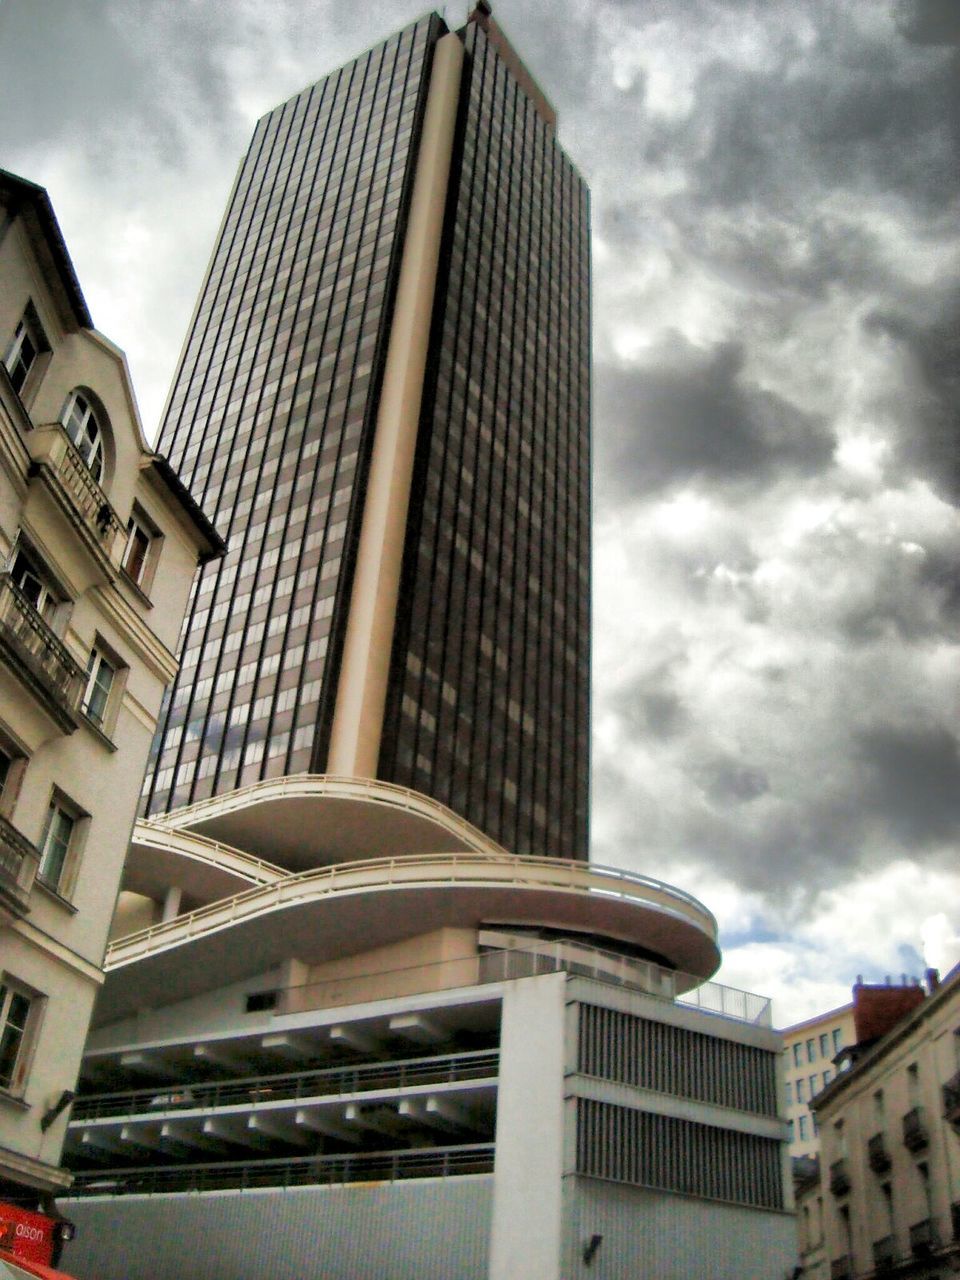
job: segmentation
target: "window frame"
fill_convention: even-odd
[[[102,645],[95,643],[90,649],[85,673],[86,681],[81,701],[81,711],[99,729],[105,733],[110,713],[112,696],[116,685],[119,669],[114,656],[106,651]],[[98,709],[94,709],[93,702],[96,695],[103,699]],[[101,677],[104,671],[109,672],[109,679],[105,686],[101,682]]]
[[[11,1007],[16,997],[26,1002],[26,1007],[20,1027],[14,1027],[14,1031],[19,1033],[14,1054],[10,1064],[9,1075],[5,1081],[0,1075],[0,1093],[15,1097],[21,1097],[25,1090],[37,1037],[45,996],[5,971],[0,974],[0,1069],[2,1065],[10,1022]]]
[[[139,504],[135,504],[127,521],[125,544],[121,558],[121,568],[128,582],[132,583],[146,597],[153,583],[163,535]],[[139,532],[145,541],[138,572],[131,572],[130,564],[135,538]]]
[[[7,571],[11,580],[38,615],[51,629],[56,630],[55,621],[60,607],[66,602],[64,594],[47,568],[45,561],[18,535],[12,548]],[[36,585],[36,591],[25,582],[29,576]]]
[[[106,435],[99,408],[94,404],[89,394],[80,388],[74,388],[68,396],[61,411],[59,421],[97,485],[104,486],[106,471]],[[77,410],[76,436],[70,429]],[[90,434],[91,422],[96,433]],[[78,405],[84,406],[78,410]]]
[[[32,301],[28,301],[14,331],[3,358],[3,364],[13,387],[22,402],[35,384],[36,378],[46,363],[44,358],[51,354],[50,344]],[[20,373],[23,349],[28,341],[33,350],[33,354]]]
[[[54,787],[49,801],[37,847],[40,853],[40,860],[36,875],[36,883],[62,899],[68,901],[76,882],[89,822],[89,815],[58,789]],[[52,834],[55,815],[70,821],[70,828],[56,874],[56,878],[52,878],[46,870],[52,847]]]

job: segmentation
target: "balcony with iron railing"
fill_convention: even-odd
[[[847,1254],[831,1261],[830,1272],[831,1280],[852,1280],[853,1276],[852,1260]]]
[[[944,1117],[958,1135],[960,1135],[960,1071],[957,1071],[943,1087],[943,1093]]]
[[[938,1247],[940,1242],[936,1224],[932,1217],[921,1221],[911,1226],[909,1231],[910,1252],[916,1257],[929,1257]]]
[[[832,1194],[839,1197],[849,1193],[851,1183],[848,1162],[846,1158],[842,1158],[831,1164],[829,1174],[829,1186]]]
[[[0,923],[4,915],[21,916],[27,913],[29,895],[39,862],[39,851],[4,817],[0,814]]]
[[[892,1271],[895,1265],[895,1240],[892,1234],[873,1242],[872,1249],[874,1269],[877,1274],[884,1274]]]
[[[99,567],[111,576],[118,570],[125,534],[124,527],[108,499],[61,424],[55,423],[36,428],[30,435],[28,442],[32,460],[31,473],[41,477],[46,486],[99,562]]]
[[[867,1147],[868,1163],[872,1171],[878,1174],[883,1174],[891,1168],[891,1158],[887,1146],[885,1132],[877,1132],[868,1141]]]
[[[84,672],[63,643],[16,585],[9,574],[0,574],[0,655],[31,692],[54,722],[65,732],[71,733],[79,723],[78,710],[84,687]]]
[[[915,1106],[903,1116],[902,1124],[904,1145],[913,1153],[926,1148],[929,1142],[929,1133],[925,1118],[923,1106]]]

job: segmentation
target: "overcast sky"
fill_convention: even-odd
[[[848,1000],[851,981],[920,973],[926,957],[945,968],[960,958],[960,468],[957,451],[960,398],[960,3],[937,0],[494,0],[495,14],[559,110],[559,137],[593,188],[595,311],[594,857],[676,882],[703,898],[720,919],[726,958],[719,979],[773,995],[781,1024]],[[415,0],[0,0],[0,164],[48,187],[96,324],[128,352],[148,435],[153,435],[224,203],[256,117],[424,11]],[[464,1],[446,6],[451,25],[465,17]]]

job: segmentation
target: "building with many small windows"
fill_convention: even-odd
[[[887,1019],[886,1034],[864,1035],[841,1057],[839,1073],[813,1103],[819,1124],[821,1148],[819,1183],[810,1182],[800,1193],[801,1257],[806,1275],[841,1280],[880,1275],[933,1279],[960,1271],[960,966],[940,985],[931,973],[929,995],[917,986],[861,988],[878,996],[887,990],[892,998],[876,1001],[865,1022]]]
[[[835,1073],[834,1057],[845,1047],[852,1043],[854,1036],[853,1002],[784,1029],[781,1033],[784,1039],[784,1109],[790,1133],[790,1154],[794,1157],[814,1157],[819,1150],[816,1115],[810,1108],[810,1102],[831,1080]]]
[[[87,1027],[103,979],[102,962],[139,789],[165,685],[174,677],[178,628],[197,561],[220,554],[223,545],[168,466],[144,439],[123,354],[95,331],[45,190],[22,179],[0,172],[0,869],[0,1241],[20,1239],[9,1213],[42,1211],[71,1180],[59,1160]]]

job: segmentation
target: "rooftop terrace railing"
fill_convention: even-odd
[[[337,978],[286,988],[282,993],[278,1013],[297,1013],[425,992],[497,983],[560,971],[689,1006],[704,1012],[760,1026],[772,1026],[771,1001],[765,997],[709,981],[689,990],[699,978],[650,962],[569,939],[531,940],[522,946],[483,951],[476,955],[391,970],[348,974]]]

